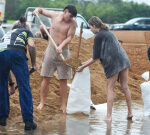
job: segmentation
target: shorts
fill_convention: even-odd
[[[64,62],[60,56],[56,51],[57,50],[50,45],[49,44],[44,54],[42,61],[42,62],[41,76],[48,77],[52,77],[54,76],[54,72],[57,71],[58,75],[58,79],[71,79],[72,77],[72,71],[71,67],[67,66]],[[63,50],[62,48],[62,53],[64,57],[65,58],[66,58],[70,57],[70,53],[69,48],[64,48]]]

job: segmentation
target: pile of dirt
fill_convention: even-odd
[[[39,71],[33,73],[30,77],[30,82],[32,90],[33,97],[34,111],[34,116],[36,121],[42,121],[56,119],[60,118],[62,113],[59,108],[60,108],[60,103],[59,86],[59,82],[56,74],[54,77],[51,81],[49,87],[49,91],[45,106],[42,111],[38,111],[36,108],[39,103],[40,99],[40,87],[42,79],[40,75],[40,70],[37,70]],[[102,103],[106,102],[107,95],[106,86],[106,79],[102,66],[101,66],[99,61],[90,66],[91,80],[91,89],[92,95],[91,95],[93,103],[96,104]],[[137,99],[141,99],[141,93],[139,84],[142,82],[140,75],[134,74],[137,72],[135,71],[130,71],[129,76],[129,86],[133,100]],[[10,119],[12,119],[18,121],[22,121],[19,102],[19,95],[17,90],[16,93],[10,97]],[[81,43],[80,58],[82,62],[83,62],[89,59],[92,55],[93,42],[93,38],[87,40],[83,39],[82,39]],[[47,41],[46,41],[42,39],[36,39],[37,53],[37,63],[41,65],[42,57],[47,46]],[[78,43],[79,39],[78,37],[74,37],[71,43],[70,44],[70,48],[72,56],[75,57],[77,54]],[[116,85],[114,95],[114,99],[116,100],[121,99],[125,99],[124,95],[120,88],[120,86],[117,82]],[[29,60],[29,67],[31,65]],[[69,80],[70,83],[73,80]],[[69,89],[68,87],[68,91],[69,93]],[[132,57],[132,54],[131,56],[128,57]]]

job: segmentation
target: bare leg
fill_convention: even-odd
[[[112,113],[113,99],[113,93],[115,85],[115,81],[116,82],[118,77],[118,73],[116,74],[111,77],[107,79],[107,114],[105,118],[102,120],[106,120],[111,121],[112,119]]]
[[[12,78],[11,71],[9,74],[9,84],[13,84],[14,85],[9,86],[9,94],[10,96],[14,94],[15,92],[15,88],[14,84],[12,83],[14,83]]]
[[[128,114],[127,119],[132,119],[133,116],[131,106],[131,96],[130,91],[128,85],[128,68],[124,69],[124,70],[120,72],[120,81],[121,87],[123,91],[125,94],[127,104],[128,108]]]
[[[66,109],[67,97],[67,80],[66,79],[62,79],[61,81],[60,79],[60,92],[61,102],[61,106],[60,109],[64,112],[62,113],[66,113]]]
[[[9,86],[9,96],[13,95],[15,92],[15,86],[13,85],[11,86]]]
[[[39,110],[41,110],[43,107],[45,103],[46,98],[48,93],[49,87],[49,82],[51,78],[47,77],[43,77],[43,80],[41,84],[40,95],[40,103],[37,108]]]

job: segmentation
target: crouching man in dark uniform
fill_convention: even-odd
[[[31,59],[32,67],[36,70],[39,68],[36,64],[36,51],[32,33],[28,30],[23,28],[19,29],[16,29],[12,32],[10,40],[10,45],[7,45],[7,49],[1,52],[0,53],[0,125],[2,126],[6,126],[6,120],[9,115],[10,108],[9,103],[8,81],[10,69],[12,71],[15,76],[17,83],[19,91],[19,96],[23,120],[25,124],[25,130],[37,129],[36,128],[37,126],[35,122],[34,124],[33,117],[33,106],[32,95],[29,80],[29,73],[27,59],[26,54],[27,50],[26,46],[29,45],[29,52]]]

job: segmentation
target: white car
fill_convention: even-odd
[[[75,35],[78,35],[79,37],[80,32],[80,28],[82,21],[83,23],[83,30],[82,37],[84,37],[86,39],[93,37],[94,35],[90,30],[88,26],[88,23],[87,22],[82,15],[78,14],[77,13],[77,17],[75,19],[77,23],[77,26]],[[32,33],[35,34],[37,32],[39,32],[39,28],[40,24],[38,20],[35,16],[33,16],[32,12],[34,11],[36,7],[29,7],[26,9],[25,18],[26,16],[26,21],[30,26]],[[51,19],[40,14],[39,15],[44,24],[49,27],[51,26]],[[63,9],[53,8],[46,8],[44,9],[57,11],[59,12],[64,10]]]
[[[4,24],[4,23],[1,25],[3,29],[5,32],[6,34],[10,29],[11,31],[12,25],[13,24]]]
[[[5,32],[2,26],[0,26],[0,38],[2,38],[4,36]]]

